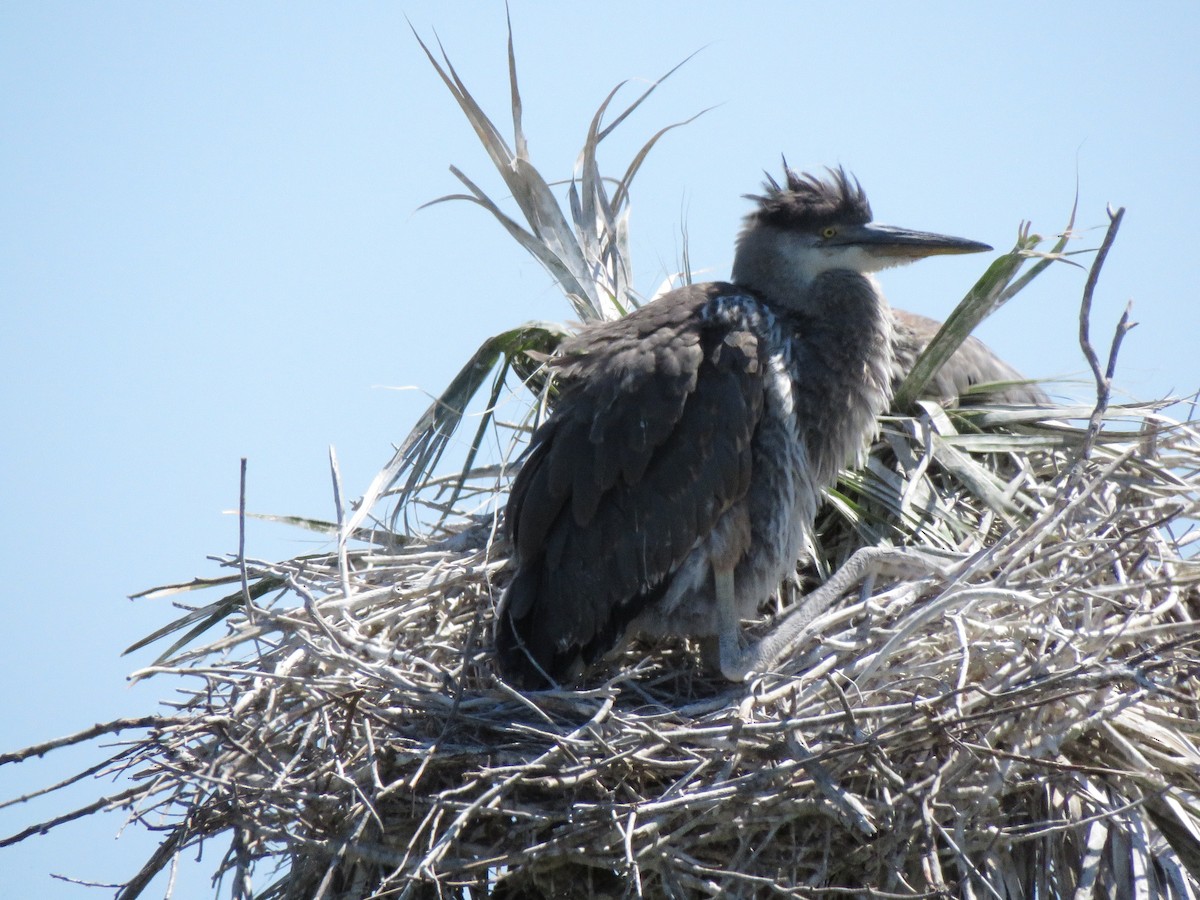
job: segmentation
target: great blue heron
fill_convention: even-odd
[[[682,635],[705,639],[726,678],[738,680],[770,666],[797,638],[811,616],[787,615],[762,642],[742,648],[740,627],[779,586],[801,555],[824,489],[833,484],[841,467],[862,454],[890,400],[896,371],[893,332],[900,327],[871,273],[931,255],[973,253],[992,249],[975,241],[875,224],[863,188],[840,168],[823,179],[786,168],[783,185],[769,178],[737,241],[731,281],[690,285],[671,291],[622,319],[589,327],[566,343],[554,364],[562,384],[553,412],[536,433],[512,488],[506,516],[515,554],[515,573],[498,606],[495,641],[504,677],[529,688],[570,679],[633,635]],[[803,604],[825,591],[822,608],[886,555],[870,548],[855,555]]]
[[[938,369],[923,390],[922,396],[948,406],[981,403],[1009,405],[1046,406],[1051,403],[1049,396],[1035,383],[1030,381],[994,353],[976,337],[968,336],[946,363]],[[893,307],[893,386],[897,388],[942,325],[939,321]]]

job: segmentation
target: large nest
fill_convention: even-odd
[[[127,772],[133,786],[110,799],[165,836],[159,850],[122,892],[131,898],[187,848],[220,834],[233,838],[218,866],[235,897],[248,896],[255,871],[279,869],[259,897],[932,896],[1028,898],[1062,896],[1194,897],[1200,886],[1200,569],[1189,560],[1190,522],[1200,504],[1200,440],[1194,427],[1171,421],[1154,405],[1111,409],[1103,376],[1096,408],[944,410],[931,402],[886,420],[865,470],[846,474],[819,526],[816,577],[860,546],[884,539],[942,554],[944,571],[849,597],[813,624],[812,637],[781,670],[735,686],[707,675],[687,642],[637,646],[575,688],[522,695],[498,679],[489,648],[493,608],[509,572],[500,508],[511,467],[476,459],[483,427],[505,431],[490,413],[517,383],[536,387],[535,412],[554,398],[537,365],[562,331],[531,325],[485,343],[354,510],[328,526],[337,544],[329,553],[272,563],[230,555],[231,575],[155,591],[231,588],[145,641],[180,635],[145,677],[182,676],[192,686],[171,712],[109,725],[12,755],[1,762],[126,729],[140,730],[101,770]],[[578,260],[546,251],[545,261],[581,308],[598,318],[629,297],[622,211],[633,166],[610,201],[593,163],[602,131],[594,124],[583,158],[582,201],[571,186]],[[495,363],[501,363],[475,443],[449,477],[433,471],[452,430]],[[521,174],[515,200],[541,203],[544,183],[488,145],[502,171]],[[479,111],[449,66],[435,63],[483,135]],[[1030,257],[1031,241],[1023,234],[1014,265]],[[998,303],[1015,267],[986,302]]]
[[[522,695],[497,680],[487,644],[494,603],[505,572],[506,550],[490,520],[438,541],[410,541],[272,565],[247,561],[249,579],[275,593],[227,618],[229,636],[147,672],[190,676],[201,683],[176,717],[158,722],[120,761],[141,781],[140,814],[164,813],[175,851],[204,834],[234,833],[228,866],[241,869],[275,856],[290,863],[287,875],[261,897],[410,895],[489,896],[676,896],[828,892],[1011,897],[1116,896],[1138,883],[1152,896],[1188,897],[1200,878],[1200,698],[1197,688],[1200,571],[1186,561],[1170,528],[1195,502],[1200,446],[1193,431],[1183,427],[1105,445],[1081,470],[1055,475],[1061,452],[1010,456],[1009,492],[1027,511],[1023,521],[986,546],[987,515],[958,480],[941,470],[925,477],[936,490],[912,515],[952,515],[967,534],[959,549],[978,552],[954,578],[893,585],[865,601],[853,598],[814,624],[819,637],[781,673],[736,687],[704,676],[686,644],[635,649],[581,689]],[[899,443],[920,461],[930,452],[902,420],[889,426],[877,460]]]

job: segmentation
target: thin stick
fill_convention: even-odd
[[[31,826],[6,838],[0,839],[0,848],[14,845],[33,835],[46,833],[53,828],[70,821],[82,818],[107,808],[121,805],[137,798],[144,793],[144,787],[140,785],[111,796],[102,797],[94,802],[70,812]]]
[[[1100,273],[1120,226],[1125,211],[1123,206],[1114,212],[1109,211],[1110,223],[1103,242],[1096,254],[1086,280],[1081,304],[1079,322],[1079,343],[1093,373],[1097,389],[1097,398],[1080,456],[1081,461],[1090,459],[1095,440],[1101,429],[1110,402],[1112,381],[1118,352],[1124,336],[1136,323],[1130,323],[1131,301],[1127,306],[1118,324],[1110,350],[1107,369],[1101,370],[1099,357],[1090,341],[1090,317],[1094,293]]]
[[[0,754],[0,765],[21,761],[36,756],[40,757],[52,750],[85,742],[103,735],[115,734],[128,729],[162,728],[191,723],[195,721],[193,716],[165,717],[158,714],[132,718],[118,719],[107,723],[94,725],[73,734],[32,745],[17,751]]]
[[[335,449],[331,444],[329,454],[338,530],[338,564],[343,596],[349,598],[350,594],[349,569],[347,551],[347,536],[341,477]]]
[[[247,457],[241,457],[240,462],[239,518],[238,562],[242,595],[247,616],[251,624],[256,622],[256,614],[253,599],[250,593],[245,551],[246,535],[246,498],[247,476]]]

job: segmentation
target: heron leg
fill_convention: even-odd
[[[718,630],[717,639],[718,661],[721,674],[730,681],[741,681],[745,677],[735,677],[732,673],[736,673],[745,652],[741,645],[740,623],[737,616],[734,572],[734,568],[719,568],[714,566],[713,570]]]
[[[935,574],[947,574],[942,560],[908,550],[872,547],[858,550],[822,585],[805,596],[794,610],[785,615],[761,641],[743,650],[738,649],[736,657],[727,658],[725,643],[721,644],[721,672],[730,681],[743,681],[750,673],[770,671],[794,651],[809,635],[811,623],[854,585],[864,579],[871,583],[877,574],[917,578]],[[732,589],[732,572],[729,583]],[[721,596],[718,588],[718,603]]]

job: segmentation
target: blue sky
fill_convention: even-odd
[[[411,385],[437,392],[485,336],[528,319],[566,319],[568,307],[543,271],[478,209],[453,203],[418,212],[419,205],[459,187],[446,168],[453,162],[494,192],[500,184],[462,116],[419,50],[404,16],[428,39],[435,29],[476,98],[503,124],[508,104],[503,6],[498,3],[36,3],[0,5],[0,404],[6,435],[0,487],[7,566],[0,752],[113,718],[149,712],[181,686],[161,678],[128,688],[126,674],[153,659],[153,650],[122,659],[120,650],[173,617],[166,601],[126,601],[135,590],[218,571],[206,557],[236,550],[238,458],[249,457],[249,507],[256,512],[333,517],[327,450],[335,445],[348,494],[359,495],[427,402]],[[513,0],[512,15],[532,159],[548,177],[568,177],[591,113],[617,81],[652,79],[700,49],[615,136],[602,160],[614,174],[658,127],[716,107],[661,142],[635,184],[632,222],[635,276],[646,293],[677,267],[685,222],[692,264],[707,278],[725,278],[745,199],[784,152],[797,169],[843,164],[862,179],[878,220],[1011,246],[1023,218],[1049,236],[1065,224],[1078,183],[1081,248],[1099,244],[1108,202],[1129,209],[1097,294],[1092,330],[1104,347],[1127,300],[1140,324],[1125,340],[1117,388],[1142,399],[1200,388],[1192,243],[1196,240],[1200,5],[1087,4],[541,3]],[[85,892],[46,873],[113,882],[132,876],[155,841],[114,814],[0,852],[0,878],[9,896],[79,897]],[[981,336],[1029,376],[1081,375],[1085,368],[1075,337],[1083,271],[1061,266],[983,325]],[[894,304],[944,316],[987,263],[967,256],[882,273]],[[94,749],[0,770],[0,797],[24,793],[95,761]],[[251,522],[247,553],[262,559],[291,556],[320,546],[302,532]],[[61,799],[0,811],[3,835],[117,786],[89,784]],[[205,896],[214,853],[185,868],[179,897]],[[1086,399],[1086,383],[1064,391]]]

